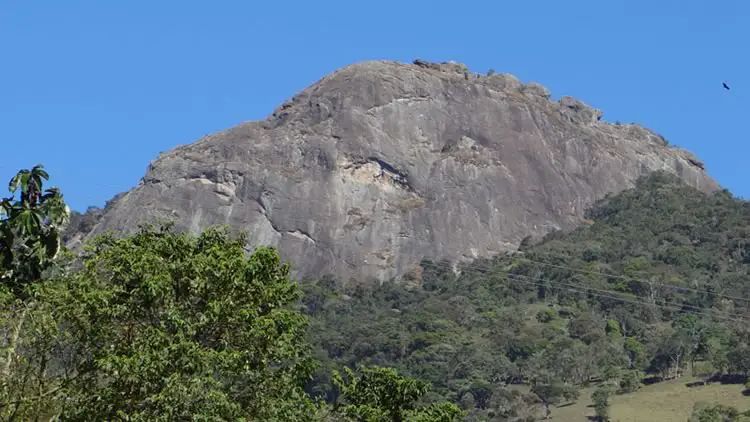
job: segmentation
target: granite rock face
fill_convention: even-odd
[[[656,134],[638,125],[614,125],[600,121],[601,112],[571,97],[551,102],[549,92],[538,84],[523,84],[508,73],[479,77],[460,64],[417,61],[412,64],[375,61],[351,65],[328,75],[277,108],[266,120],[243,124],[165,153],[152,162],[140,185],[110,202],[91,234],[109,230],[128,232],[154,217],[174,219],[179,228],[198,231],[215,224],[229,224],[250,234],[250,245],[278,246],[283,258],[292,262],[295,277],[314,277],[332,273],[343,280],[389,279],[414,269],[422,258],[460,260],[489,256],[516,247],[524,237],[572,227],[581,222],[584,209],[595,200],[633,186],[636,178],[659,169],[673,173],[705,192],[720,188],[691,153],[670,147]]]

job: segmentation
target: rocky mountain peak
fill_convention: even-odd
[[[197,231],[215,224],[227,224],[248,232],[251,245],[267,244],[278,247],[283,257],[292,261],[297,277],[315,277],[330,273],[344,279],[389,279],[413,270],[422,258],[460,260],[483,257],[516,247],[524,237],[580,224],[585,208],[597,199],[633,186],[636,179],[657,169],[670,172],[703,191],[718,189],[717,183],[706,174],[702,163],[688,152],[672,148],[656,133],[637,125],[619,125],[602,122],[602,112],[570,96],[552,102],[549,90],[536,83],[524,84],[510,74],[477,75],[458,62],[435,63],[416,59],[412,64],[384,61],[362,62],[334,71],[279,106],[265,120],[245,123],[165,153],[152,162],[140,185],[109,203],[92,233],[110,230],[129,232],[142,222],[156,218],[174,219],[180,228]]]

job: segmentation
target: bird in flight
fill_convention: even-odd
[[[724,82],[722,84],[725,89],[730,90],[729,86]]]

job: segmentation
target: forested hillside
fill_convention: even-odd
[[[430,421],[453,422],[463,414],[454,403],[418,403],[431,387],[427,382],[402,377],[391,368],[365,367],[330,373],[339,396],[329,404],[314,400],[302,389],[318,365],[307,340],[308,318],[299,310],[300,289],[288,276],[289,268],[272,248],[259,247],[247,257],[244,237],[230,236],[229,231],[212,228],[198,235],[176,232],[169,224],[158,227],[145,226],[130,236],[103,235],[88,244],[80,257],[61,247],[61,235],[71,216],[59,189],[43,187],[49,176],[41,165],[18,173],[9,183],[10,196],[0,199],[0,410],[0,421],[187,421]]]
[[[341,283],[331,278],[294,283],[275,249],[259,247],[247,255],[246,238],[214,227],[198,235],[175,231],[172,226],[146,226],[128,236],[104,235],[93,239],[77,256],[61,245],[71,216],[59,190],[42,188],[49,175],[40,166],[19,172],[10,182],[10,196],[0,201],[0,327],[3,348],[0,363],[0,417],[4,420],[222,420],[416,422],[491,421],[534,421],[565,414],[559,420],[594,418],[609,421],[611,404],[619,397],[636,397],[647,382],[673,384],[689,374],[692,386],[706,389],[713,381],[738,386],[722,390],[733,406],[716,399],[709,403],[686,401],[695,421],[738,421],[750,419],[750,384],[745,384],[750,370],[750,290],[748,286],[750,205],[723,191],[705,195],[663,172],[639,180],[636,187],[600,201],[588,212],[587,224],[569,233],[556,232],[534,244],[527,239],[517,251],[466,265],[425,261],[410,277],[381,284]],[[689,397],[688,386],[677,385],[671,397]]]
[[[707,196],[665,173],[656,173],[640,180],[635,188],[600,201],[588,211],[588,224],[569,233],[553,233],[534,246],[525,241],[519,252],[454,268],[450,263],[422,262],[422,272],[409,279],[368,288],[341,284],[332,279],[304,283],[306,308],[312,319],[311,338],[324,365],[308,388],[312,393],[332,396],[326,373],[339,366],[362,362],[395,367],[409,375],[432,382],[432,399],[448,399],[460,404],[475,420],[512,420],[544,416],[546,405],[576,401],[578,388],[595,386],[601,390],[602,412],[606,413],[606,395],[633,392],[646,382],[689,374],[733,374],[739,383],[750,370],[750,305],[750,203],[734,199],[726,190]]]

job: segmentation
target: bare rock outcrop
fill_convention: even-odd
[[[604,195],[632,187],[636,178],[656,170],[670,171],[701,190],[710,191],[719,188],[696,157],[667,145],[658,135],[637,125],[614,125],[601,121],[601,112],[570,96],[553,102],[548,91],[538,84],[523,84],[507,73],[479,77],[460,64],[417,61],[413,64],[377,61],[350,65],[327,76],[281,105],[265,120],[243,124],[165,153],[152,162],[140,185],[110,203],[92,233],[112,230],[128,232],[152,217],[175,219],[179,227],[195,231],[223,223],[249,232],[251,245],[265,244],[278,247],[283,258],[291,261],[297,277],[313,277],[331,273],[343,279],[387,279],[411,270],[423,258],[459,260],[488,256],[516,247],[524,237],[578,225],[587,206]]]

